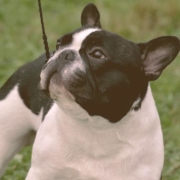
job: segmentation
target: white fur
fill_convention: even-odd
[[[141,100],[141,98],[139,96],[133,104],[131,108],[132,109],[136,108],[140,102]]]
[[[38,132],[33,149],[32,165],[27,177],[26,180],[71,180],[139,180],[159,180],[161,175],[163,164],[164,153],[163,149],[163,140],[159,117],[156,108],[151,91],[149,86],[145,99],[143,100],[141,109],[137,111],[131,111],[122,119],[118,122],[113,124],[101,117],[97,116],[90,117],[81,107],[74,103],[63,100],[61,102],[57,101],[46,116],[45,120],[41,126]]]
[[[72,44],[70,47],[70,49],[72,45],[72,47],[73,47],[74,50],[79,51],[82,46],[81,47],[82,43],[87,36],[96,31],[100,31],[100,29],[96,28],[90,28],[88,29],[84,29],[84,30],[74,34],[73,37],[73,42]]]
[[[0,177],[1,177],[10,159],[24,146],[30,143],[33,139],[35,134],[31,131],[37,131],[41,123],[41,112],[38,117],[30,111],[24,104],[21,99],[18,92],[18,85],[16,85],[11,91],[6,98],[1,101],[0,102],[0,107],[1,111],[0,116],[0,165]]]

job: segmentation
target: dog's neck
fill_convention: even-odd
[[[132,146],[130,147],[136,146],[138,140],[145,138],[150,138],[155,131],[158,126],[159,129],[160,125],[159,122],[159,118],[151,91],[149,86],[146,95],[142,103],[141,107],[138,111],[130,110],[128,114],[122,118],[118,123],[112,123],[102,117],[98,116],[89,116],[78,104],[73,104],[73,109],[66,101],[61,102],[57,102],[62,109],[62,103],[64,107],[64,112],[62,111],[58,117],[61,126],[71,142],[76,142],[80,148],[85,148],[84,152],[88,152],[92,153],[94,146],[99,147],[99,153],[97,148],[94,149],[94,155],[97,156],[101,154],[106,154],[110,152],[119,151],[120,147],[117,146],[124,144],[126,146]],[[71,112],[71,116],[67,115]],[[92,150],[90,150],[91,146],[92,144]],[[59,113],[59,107],[58,110]]]
[[[98,177],[99,179],[103,179],[104,169],[108,169],[109,173],[113,173],[117,174],[112,176],[114,180],[118,177],[126,178],[125,174],[129,173],[129,178],[132,179],[135,173],[140,179],[146,179],[146,174],[152,175],[152,170],[155,177],[160,177],[159,173],[162,169],[163,159],[163,144],[161,128],[159,118],[151,91],[149,86],[141,107],[138,111],[131,110],[126,116],[116,123],[112,123],[102,117],[96,116],[90,117],[87,113],[78,111],[78,105],[74,115],[76,119],[66,113],[71,109],[67,102],[65,111],[59,108],[63,104],[54,104],[54,106],[49,114],[56,116],[56,118],[54,118],[49,121],[48,132],[52,134],[53,139],[58,139],[58,145],[56,141],[56,148],[55,152],[59,152],[58,157],[59,165],[70,167],[77,170],[79,172],[86,172],[86,175],[94,174],[94,177]],[[82,113],[79,117],[78,119],[78,112]],[[88,166],[88,170],[84,168]],[[54,132],[51,132],[52,128]],[[95,168],[96,165],[99,168]]]

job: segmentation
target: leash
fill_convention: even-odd
[[[50,54],[49,49],[47,38],[45,31],[44,23],[43,18],[41,4],[41,0],[38,0],[38,4],[40,17],[42,32],[42,37],[44,45],[44,47],[46,52],[46,56],[47,60],[50,58]]]

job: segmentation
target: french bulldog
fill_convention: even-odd
[[[163,166],[164,154],[163,137],[159,117],[151,91],[150,82],[156,80],[161,74],[165,67],[173,61],[179,52],[180,48],[180,43],[178,38],[173,36],[165,36],[154,39],[144,43],[135,43],[116,34],[105,30],[101,28],[100,17],[99,11],[94,4],[90,3],[83,10],[81,17],[81,21],[82,27],[58,39],[55,51],[47,62],[44,55],[35,60],[23,66],[13,74],[0,90],[0,145],[1,149],[0,154],[0,175],[1,177],[10,159],[24,146],[33,143],[34,139],[31,167],[25,180],[160,180]]]

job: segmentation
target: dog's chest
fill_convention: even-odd
[[[141,180],[150,178],[152,180],[157,180],[160,175],[158,172],[162,168],[163,156],[163,147],[161,130],[157,113],[155,108],[149,108],[155,112],[148,112],[154,116],[149,117],[146,112],[142,112],[148,107],[144,107],[140,113],[129,114],[118,123],[112,124],[105,120],[99,117],[82,120],[73,119],[69,117],[59,109],[57,105],[54,105],[43,124],[38,133],[34,148],[38,155],[36,162],[47,172],[47,176],[60,177],[66,179],[73,176],[73,179],[90,179],[119,180],[120,178],[123,180]],[[36,150],[36,146],[42,146]],[[45,165],[40,164],[43,161]],[[148,173],[150,177],[146,177]],[[59,118],[52,117],[52,115],[57,117]]]

